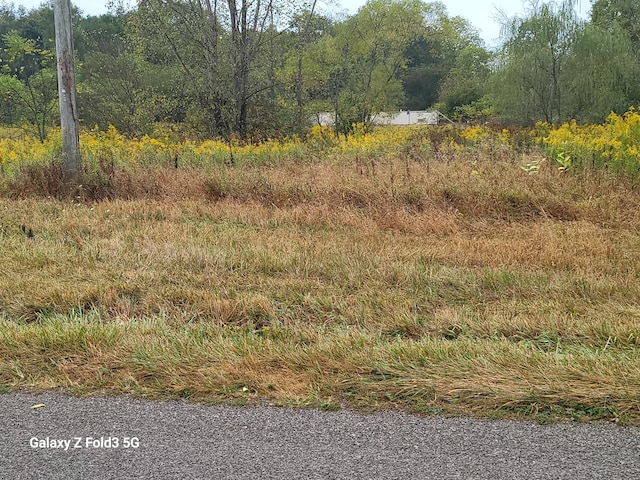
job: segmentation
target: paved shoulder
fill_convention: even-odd
[[[54,393],[37,394],[0,394],[0,479],[127,479],[132,478],[167,479],[247,479],[457,479],[640,479],[640,429],[598,424],[561,424],[545,426],[522,422],[490,421],[442,417],[422,418],[396,413],[364,415],[349,411],[331,412],[265,407],[247,407],[239,408],[138,400],[122,397],[96,398],[77,398]]]

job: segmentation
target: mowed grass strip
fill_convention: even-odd
[[[557,417],[582,419],[605,418],[628,424],[640,424],[640,316],[638,272],[640,257],[638,193],[634,187],[604,173],[562,175],[547,168],[532,176],[510,161],[471,163],[463,159],[427,163],[379,160],[275,165],[163,173],[164,189],[133,198],[78,203],[39,198],[3,199],[0,208],[0,389],[64,387],[78,393],[117,393],[238,403],[265,402],[338,408],[344,405],[365,409],[404,408],[413,411],[535,417],[542,422]],[[33,239],[23,233],[21,225],[32,229]]]

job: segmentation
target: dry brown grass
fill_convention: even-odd
[[[560,175],[547,166],[537,175],[527,175],[517,162],[465,157],[448,161],[410,162],[401,159],[287,163],[263,167],[222,167],[212,170],[162,169],[151,172],[115,172],[107,194],[62,200],[39,197],[13,183],[0,207],[0,388],[61,386],[79,392],[115,392],[226,401],[369,408],[403,407],[413,411],[535,416],[542,421],[557,416],[576,418],[608,418],[636,424],[640,421],[640,306],[639,193],[623,180],[603,174]],[[34,238],[24,236],[21,224],[33,230]]]

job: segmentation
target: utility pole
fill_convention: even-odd
[[[54,16],[55,26],[59,100],[60,108],[64,169],[67,181],[72,185],[78,182],[81,170],[81,165],[79,147],[79,124],[75,78],[73,35],[71,16],[71,7],[70,0],[54,0]]]

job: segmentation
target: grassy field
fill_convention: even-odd
[[[0,211],[0,392],[26,387],[61,388],[81,394],[124,393],[156,398],[188,398],[203,401],[369,409],[400,408],[419,413],[470,414],[489,417],[600,419],[640,425],[640,208],[640,192],[630,181],[603,171],[560,172],[533,151],[525,155],[468,152],[417,159],[403,155],[278,161],[258,166],[161,167],[130,173],[112,172],[109,197],[99,201],[45,198],[30,193],[29,184],[5,186]]]

